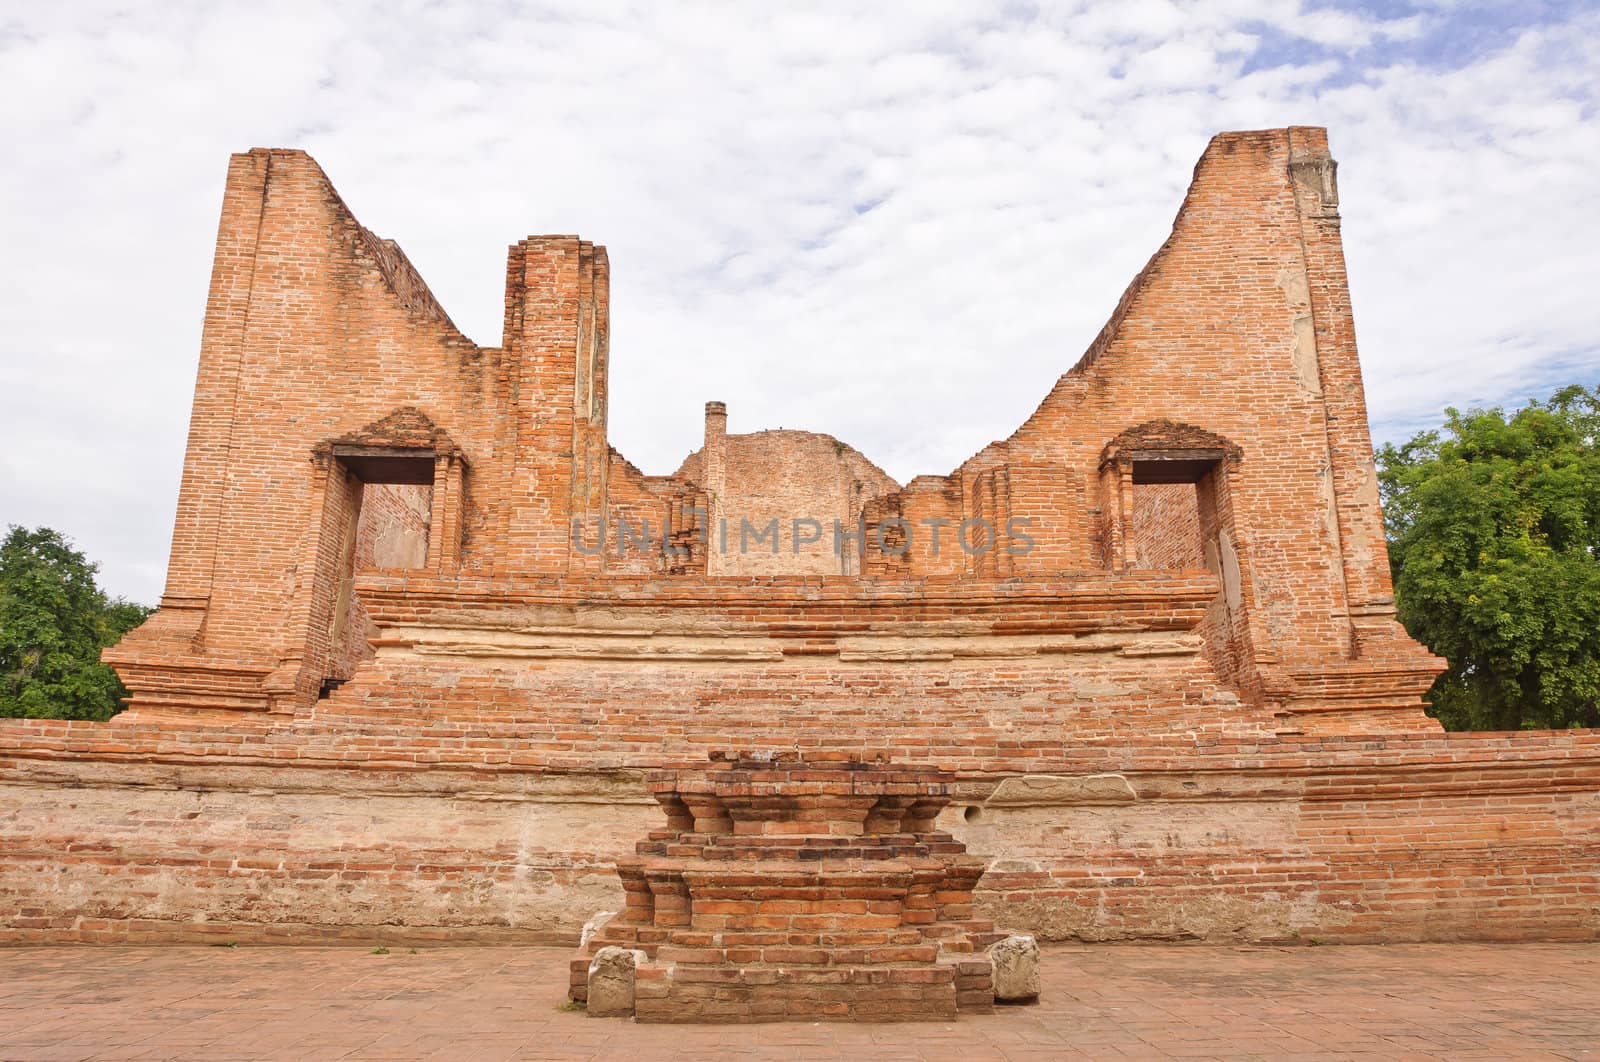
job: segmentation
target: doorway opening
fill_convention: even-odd
[[[352,676],[358,664],[375,654],[369,640],[376,630],[352,586],[357,572],[378,569],[421,569],[427,567],[433,503],[435,459],[433,452],[405,452],[384,447],[334,446],[338,475],[333,477],[342,493],[337,584],[329,634],[329,663],[322,690],[323,697]]]

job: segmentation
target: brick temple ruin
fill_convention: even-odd
[[[1133,281],[1100,334],[1018,429],[949,472],[899,484],[847,444],[806,432],[729,433],[728,410],[706,406],[704,446],[670,475],[644,475],[607,444],[610,270],[604,249],[571,236],[529,237],[509,250],[501,345],[481,347],[460,333],[396,244],[361,227],[312,158],[299,151],[255,150],[230,159],[167,581],[158,612],[105,655],[131,691],[128,710],[108,723],[0,721],[0,941],[574,941],[596,911],[621,912],[598,936],[662,945],[637,982],[641,1009],[694,996],[664,968],[765,966],[765,984],[807,984],[806,945],[731,955],[720,918],[758,916],[714,878],[648,911],[635,888],[733,852],[760,868],[766,826],[722,829],[718,815],[664,821],[659,795],[727,782],[711,753],[888,773],[869,784],[936,786],[937,815],[857,831],[905,865],[903,903],[878,910],[887,943],[817,943],[823,967],[870,948],[908,948],[906,963],[929,960],[921,859],[946,858],[972,885],[945,889],[950,941],[981,949],[992,925],[1050,940],[1380,941],[1600,937],[1600,733],[1443,734],[1420,700],[1442,666],[1397,626],[1343,259],[1334,163],[1320,128],[1220,134],[1201,157],[1170,237]],[[869,840],[835,849],[801,840],[855,889]],[[934,1006],[981,988],[955,959]],[[806,888],[787,852],[772,866],[776,888]],[[750,548],[721,548],[747,527],[758,533]],[[845,829],[824,814],[809,837]]]

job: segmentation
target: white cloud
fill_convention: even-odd
[[[0,23],[0,129],[11,154],[0,180],[0,418],[9,436],[0,464],[0,520],[61,527],[103,563],[110,588],[149,601],[160,592],[226,155],[253,146],[302,146],[316,155],[364,224],[404,245],[455,320],[480,343],[499,342],[505,245],[531,232],[579,232],[610,247],[614,275],[612,441],[646,470],[669,471],[697,442],[704,399],[728,400],[733,430],[804,426],[844,437],[900,478],[947,470],[1021,421],[1096,333],[1127,282],[1165,236],[1198,153],[1219,129],[1326,124],[1340,164],[1344,227],[1370,404],[1380,435],[1430,421],[1444,404],[1522,400],[1595,367],[1600,303],[1592,294],[1600,226],[1593,204],[1599,19],[1586,15],[1495,39],[1468,8],[1439,3],[1397,18],[1264,0],[1017,6],[986,15],[963,3],[598,5],[572,1],[521,8],[468,5],[14,5]],[[1438,36],[1481,36],[1459,69],[1436,62]]]

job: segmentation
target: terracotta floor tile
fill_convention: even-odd
[[[1292,948],[1226,948],[1183,946],[1061,946],[1045,950],[1041,1004],[945,1022],[868,1025],[789,1023],[754,1026],[644,1026],[561,1011],[569,951],[561,948],[442,948],[377,956],[358,948],[17,948],[0,950],[0,1059],[622,1059],[633,1062],[718,1058],[790,1061],[817,1059],[991,1060],[1072,1059],[1468,1059],[1531,1058],[1600,1060],[1600,1008],[1592,1003],[1600,946],[1531,944]]]

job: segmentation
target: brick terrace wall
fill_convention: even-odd
[[[127,716],[105,725],[13,720],[0,725],[0,910],[9,911],[4,939],[566,939],[596,910],[616,907],[609,863],[650,826],[640,771],[700,767],[711,749],[787,750],[936,767],[958,775],[957,806],[943,823],[991,864],[978,896],[995,921],[1055,939],[1353,940],[1600,937],[1600,733],[1449,735],[1430,733],[1307,736],[1284,732],[1285,714],[1243,700],[1220,684],[1195,631],[1214,607],[1218,581],[1205,573],[1137,572],[1095,580],[856,585],[844,580],[555,580],[520,584],[397,572],[361,576],[356,585],[379,629],[377,656],[311,712],[249,725],[179,726]]]
[[[633,780],[591,774],[580,778],[325,769],[90,763],[65,760],[6,766],[0,821],[0,942],[59,941],[124,942],[237,940],[267,942],[402,940],[417,942],[569,941],[582,920],[602,908],[615,909],[619,894],[610,862],[658,814]]]
[[[369,735],[348,750],[332,735],[291,741],[242,727],[175,739],[155,729],[7,722],[0,738],[0,941],[369,941],[572,940],[586,917],[621,905],[610,863],[659,820],[635,771],[541,771],[514,742],[439,730],[400,747]],[[1030,782],[978,768],[957,752],[926,759],[965,765],[955,807],[940,825],[992,862],[977,894],[986,917],[1050,940],[1369,941],[1485,939],[1597,939],[1600,926],[1600,733],[1338,739],[1162,739],[1110,748],[1061,748]],[[600,743],[618,750],[648,741],[621,727]],[[538,739],[557,737],[564,723],[541,728],[526,716]],[[665,758],[636,748],[621,757],[635,763]]]

